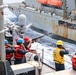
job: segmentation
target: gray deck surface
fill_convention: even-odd
[[[44,64],[42,66],[42,74],[54,72],[56,71],[54,70],[53,69],[49,67]]]

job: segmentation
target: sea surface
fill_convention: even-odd
[[[54,47],[55,47],[55,44],[58,38],[57,39],[51,38],[51,33],[50,36],[45,36],[44,37],[38,40],[38,42],[35,43],[36,44],[36,46],[39,50],[44,50],[46,52],[44,53],[44,57],[46,60],[44,60],[45,63],[51,66],[51,65],[54,66],[53,57],[52,57],[52,52]],[[72,42],[70,44],[68,40],[66,41],[66,39],[64,39],[62,40],[64,44],[64,45],[66,47],[66,49],[68,49],[69,50],[69,55],[68,56],[65,56],[66,57],[65,60],[69,60],[70,63],[71,63],[71,58],[69,57],[69,55],[73,55],[76,52],[76,45]],[[11,23],[14,22],[14,23],[18,21],[18,19],[16,15],[13,14],[8,8],[8,7],[7,8],[4,8],[4,18],[5,18],[5,22],[11,22]],[[28,28],[28,30],[25,32],[25,35],[29,36],[31,39],[43,35],[43,32],[40,32],[40,29],[39,32],[37,32],[30,28]],[[25,0],[3,0],[3,4],[7,5],[8,3],[21,2]],[[65,64],[68,70],[68,68],[71,68],[71,65],[68,66],[68,63],[67,62]],[[41,53],[41,56],[42,56],[42,53]],[[48,60],[46,61],[46,60]],[[60,38],[59,38],[60,39]],[[68,66],[68,67],[67,66]]]

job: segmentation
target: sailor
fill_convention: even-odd
[[[17,45],[17,40],[19,39],[23,39],[18,37],[15,39]],[[22,45],[24,49],[25,51],[26,49],[24,45],[23,43]]]
[[[24,44],[25,48],[29,51],[27,52],[30,52],[30,48],[32,43],[31,39],[27,36],[25,36],[24,39]]]
[[[24,49],[23,44],[24,40],[20,38],[17,40],[17,45],[14,46],[15,50],[14,57],[15,57],[15,61],[14,64],[19,64],[23,62],[22,59],[23,61],[24,56],[27,51]]]
[[[5,44],[6,56],[6,60],[8,60],[11,66],[11,59],[13,56],[13,52],[14,54],[15,50],[9,43],[8,40],[5,39]]]
[[[37,53],[36,48],[31,46],[30,51],[31,52],[27,52],[25,55],[26,59],[26,62],[31,61],[38,61],[38,57]]]
[[[62,40],[58,40],[56,43],[57,47],[54,49],[53,54],[53,59],[55,63],[56,72],[57,71],[64,70],[65,69],[64,64],[64,55],[69,53],[68,50],[67,50],[63,47],[63,43]]]

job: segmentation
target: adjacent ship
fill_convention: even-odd
[[[70,39],[76,41],[76,0],[25,0],[24,2],[18,3],[12,3],[8,4],[9,9],[15,14],[18,16],[21,14],[27,15],[26,16],[29,23],[33,23],[33,26],[40,29],[50,32],[51,32],[56,35],[61,36],[65,38]]]

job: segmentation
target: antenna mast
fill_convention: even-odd
[[[63,18],[66,19],[67,19],[67,4],[66,0],[63,0],[63,10],[64,8],[63,14]]]

